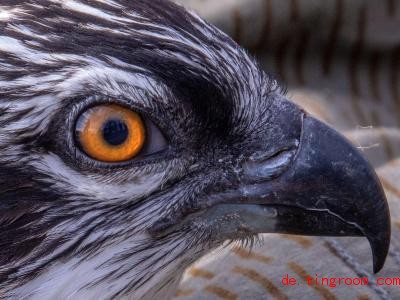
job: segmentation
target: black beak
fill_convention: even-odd
[[[305,116],[303,122],[303,127],[300,145],[295,157],[289,168],[276,179],[258,183],[247,189],[245,197],[241,196],[241,203],[253,203],[264,207],[264,213],[256,212],[248,204],[241,208],[243,221],[251,225],[252,229],[258,232],[275,232],[306,235],[343,236],[366,236],[372,248],[374,273],[379,271],[383,267],[390,243],[390,217],[385,195],[376,174],[373,169],[354,146],[349,143],[344,137],[326,125],[311,117]],[[256,174],[255,169],[260,169],[265,162],[252,164],[252,169],[247,168],[244,177]]]
[[[271,155],[263,152],[240,163],[237,182],[230,188],[221,192],[210,191],[206,197],[198,199],[197,205],[192,203],[178,215],[171,214],[153,226],[150,231],[153,234],[167,234],[186,224],[211,228],[216,240],[234,239],[258,233],[283,233],[320,236],[366,236],[372,248],[374,273],[383,267],[388,251],[390,240],[390,219],[389,210],[385,195],[379,180],[372,167],[355,147],[337,132],[321,122],[300,112],[285,102],[287,106],[276,115],[283,132],[289,133],[281,140],[290,142],[292,146],[278,146],[283,149]]]

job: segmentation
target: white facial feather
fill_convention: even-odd
[[[127,18],[122,18],[105,12],[90,6],[77,1],[71,0],[54,0],[54,2],[59,3],[61,3],[62,7],[65,9],[77,12],[86,14],[100,18],[105,19],[109,21],[114,21],[118,23],[129,23],[131,20]]]
[[[122,290],[136,277],[140,277],[155,270],[162,268],[162,272],[158,272],[145,283],[141,289],[134,289],[127,295],[118,297],[118,299],[167,299],[172,297],[183,273],[184,267],[176,268],[175,264],[170,264],[163,268],[162,267],[165,262],[161,259],[164,253],[169,253],[171,257],[184,253],[180,258],[180,261],[189,264],[194,260],[190,253],[185,253],[182,244],[171,243],[167,248],[163,247],[151,249],[153,256],[145,265],[141,265],[117,280],[110,280],[105,283],[108,287],[100,289],[89,288],[94,282],[111,273],[117,271],[121,266],[107,263],[122,254],[126,253],[127,249],[134,249],[135,247],[129,240],[124,243],[105,248],[101,255],[89,259],[83,262],[78,259],[73,259],[64,264],[57,264],[50,268],[47,272],[14,291],[15,295],[20,299],[107,299],[112,298],[115,290]],[[158,287],[165,283],[166,278],[174,279],[169,284],[166,289],[159,290]],[[149,253],[144,253],[134,258],[138,260],[144,259]],[[135,262],[125,261],[125,268],[127,269]],[[145,236],[137,236],[137,241],[149,239]],[[201,250],[197,255],[204,254]]]
[[[32,161],[28,163],[45,174],[52,174],[51,182],[55,187],[65,191],[89,196],[94,201],[101,200],[105,200],[110,204],[114,202],[123,203],[122,199],[126,199],[126,201],[131,201],[152,193],[157,188],[162,184],[165,177],[165,171],[146,175],[142,174],[138,179],[134,174],[131,178],[126,178],[126,183],[116,185],[114,182],[107,183],[100,179],[101,177],[93,175],[93,176],[84,175],[70,168],[57,156],[53,154],[48,154],[41,157],[35,157]],[[131,181],[134,180],[134,185]]]

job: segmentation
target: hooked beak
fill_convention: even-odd
[[[344,137],[323,123],[309,116],[305,116],[303,120],[303,131],[299,148],[289,168],[282,174],[278,178],[248,186],[245,193],[241,193],[240,204],[219,205],[210,213],[220,215],[226,215],[234,212],[239,214],[240,222],[247,224],[248,229],[256,233],[269,232],[321,236],[365,236],[369,241],[372,251],[374,272],[378,272],[383,266],[387,255],[390,241],[390,215],[385,195],[377,176],[371,166],[355,147],[350,144]],[[264,161],[254,163],[244,171],[243,177],[247,177],[262,173]]]
[[[153,235],[166,234],[185,224],[195,224],[212,228],[215,233],[215,240],[233,239],[259,233],[281,233],[320,236],[364,236],[369,240],[373,256],[373,269],[376,274],[383,266],[388,252],[390,240],[390,219],[389,210],[385,195],[379,180],[372,167],[356,148],[340,134],[328,126],[312,117],[294,110],[286,109],[284,113],[276,114],[282,121],[282,128],[289,124],[285,132],[297,134],[291,124],[301,124],[300,136],[295,143],[271,156],[265,153],[252,157],[242,164],[238,182],[232,189],[208,194],[207,199],[200,199],[198,205],[191,203],[188,209],[177,216],[170,216],[154,225],[150,231]],[[294,121],[288,124],[287,119],[293,119],[301,115],[298,123]]]

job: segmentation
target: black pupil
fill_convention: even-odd
[[[122,120],[116,119],[109,119],[103,126],[103,137],[105,141],[109,144],[113,146],[117,146],[122,144],[127,140],[129,131],[127,125]]]

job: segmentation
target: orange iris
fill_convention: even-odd
[[[88,155],[97,160],[107,162],[117,162],[126,161],[136,156],[142,148],[145,142],[145,126],[140,116],[132,110],[118,105],[111,104],[109,105],[102,105],[91,108],[81,115],[77,122],[76,131],[78,139],[82,148]]]

